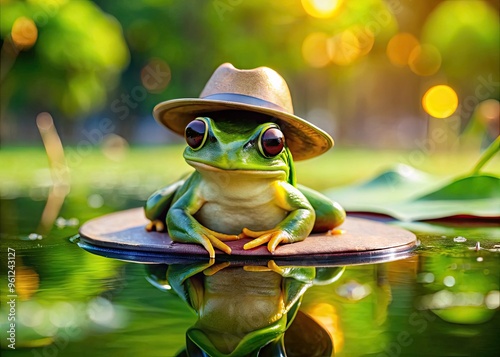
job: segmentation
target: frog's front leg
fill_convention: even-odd
[[[193,216],[204,204],[203,198],[198,196],[195,189],[190,189],[182,196],[174,204],[168,212],[167,217],[167,224],[169,235],[173,241],[185,243],[192,243],[202,245],[208,251],[210,258],[215,258],[215,254],[214,247],[219,249],[227,254],[231,254],[231,248],[222,242],[230,241],[239,239],[238,235],[231,235],[225,234],[211,230],[199,223]]]
[[[184,184],[185,180],[180,180],[153,193],[148,199],[144,207],[145,216],[151,221],[145,227],[147,231],[157,231],[159,232],[166,231],[165,222],[167,213],[172,203],[173,198],[180,187]]]
[[[315,222],[315,213],[312,207],[306,198],[298,189],[286,182],[281,181],[275,183],[276,202],[279,207],[289,212],[285,219],[272,229],[261,231],[255,231],[245,228],[239,236],[241,238],[254,238],[252,241],[244,245],[244,249],[250,249],[267,243],[268,249],[272,254],[280,243],[290,243],[304,240],[312,230]]]

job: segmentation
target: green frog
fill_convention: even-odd
[[[280,266],[272,260],[253,265],[235,261],[216,264],[214,259],[209,261],[168,265],[147,265],[148,279],[152,284],[162,290],[173,289],[198,315],[197,322],[186,331],[186,352],[177,356],[232,356],[285,356],[295,350],[303,351],[304,345],[308,346],[308,356],[332,356],[333,345],[330,337],[322,328],[309,317],[299,311],[302,297],[308,288],[317,285],[328,285],[338,280],[344,272],[344,267],[312,267]],[[301,331],[289,342],[284,335],[289,329]],[[308,328],[297,328],[305,323]],[[321,336],[323,343],[318,343]]]
[[[189,176],[154,193],[147,201],[145,208],[146,217],[151,221],[145,228],[149,231],[163,231],[167,229],[173,242],[201,244],[208,252],[211,259],[215,257],[214,247],[230,255],[232,249],[224,242],[247,238],[253,239],[244,245],[244,249],[250,249],[266,244],[270,253],[274,252],[280,244],[302,241],[312,232],[326,232],[342,224],[345,218],[345,212],[342,207],[316,191],[297,184],[293,158],[280,122],[269,115],[241,110],[224,110],[206,113],[191,120],[185,127],[185,137],[187,144],[183,155],[187,163],[195,169]]]

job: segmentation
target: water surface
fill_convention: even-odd
[[[233,319],[232,329],[241,334],[245,328],[261,329],[264,319],[253,318],[247,306],[259,301],[269,316],[276,316],[279,306],[274,311],[270,299],[283,289],[283,277],[273,272],[255,271],[251,273],[238,264],[226,267],[212,275],[199,271],[194,279],[204,285],[203,310],[198,306],[197,311],[179,296],[166,278],[166,271],[175,267],[163,265],[148,265],[94,255],[78,247],[72,238],[76,235],[80,224],[88,219],[110,212],[138,206],[144,201],[130,192],[117,192],[110,188],[67,196],[55,221],[39,235],[47,202],[33,189],[28,197],[5,197],[0,201],[2,228],[1,242],[2,302],[1,310],[2,356],[180,356],[186,345],[186,332],[194,326],[206,325],[218,308]],[[283,338],[290,356],[322,355],[331,346],[337,356],[495,356],[500,347],[499,286],[500,277],[499,230],[492,222],[483,221],[472,223],[442,223],[404,225],[416,232],[421,244],[414,254],[404,259],[382,263],[344,266],[334,281],[307,285],[297,298],[301,303],[298,313]],[[9,348],[9,331],[10,295],[15,295],[15,350]],[[11,294],[8,289],[9,250],[15,253],[15,291]],[[300,274],[292,275],[289,279],[300,281]],[[198,322],[197,312],[205,319]],[[232,347],[239,341],[228,340]],[[310,267],[315,272],[324,268]],[[294,341],[310,342],[297,345]]]

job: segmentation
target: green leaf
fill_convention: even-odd
[[[368,212],[388,215],[400,220],[409,221],[426,220],[466,215],[466,216],[490,218],[500,218],[500,178],[490,174],[476,174],[448,179],[441,179],[404,165],[399,165],[392,169],[387,171],[366,182],[343,188],[327,191],[326,195],[338,202],[349,212]]]

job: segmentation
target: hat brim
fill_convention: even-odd
[[[286,142],[290,150],[295,161],[308,159],[322,154],[331,148],[335,144],[330,135],[314,125],[297,116],[275,109],[254,105],[230,101],[216,100],[212,100],[200,98],[191,98],[189,99],[176,99],[163,102],[156,105],[153,111],[154,118],[160,123],[179,135],[184,135],[184,131],[187,124],[197,117],[204,113],[225,110],[245,110],[265,114],[278,119],[278,123],[285,134]]]

